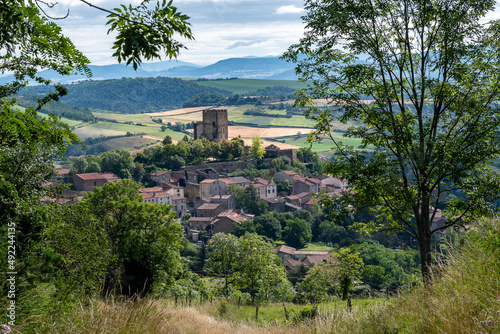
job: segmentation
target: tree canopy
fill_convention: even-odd
[[[316,122],[315,130],[308,138],[313,141],[328,137],[335,143],[334,159],[324,168],[327,173],[346,178],[354,191],[343,199],[346,208],[370,209],[377,214],[378,220],[356,225],[359,229],[369,233],[376,230],[391,232],[403,230],[418,240],[421,253],[421,266],[424,279],[429,279],[432,234],[444,227],[432,223],[442,213],[446,218],[445,226],[474,221],[475,217],[491,214],[495,209],[492,204],[498,196],[499,176],[488,169],[487,163],[500,153],[499,106],[496,102],[500,94],[500,21],[482,22],[485,15],[494,9],[495,1],[407,0],[386,0],[375,2],[364,0],[341,0],[322,2],[307,0],[305,7],[306,34],[299,43],[291,46],[284,57],[297,64],[296,71],[309,87],[299,91],[297,103],[306,109],[306,116]],[[351,124],[344,137],[361,139],[360,148],[350,147],[335,139],[332,133],[335,122]],[[313,99],[327,99],[330,107],[321,111],[314,105]],[[452,192],[460,194],[445,204],[444,199]]]

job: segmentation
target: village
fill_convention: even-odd
[[[231,189],[238,188],[244,189],[253,188],[259,198],[266,203],[266,211],[273,213],[295,213],[303,210],[311,213],[321,207],[320,197],[340,197],[350,192],[348,180],[329,175],[321,174],[305,176],[293,170],[287,169],[273,173],[269,179],[258,177],[227,176],[232,173],[245,168],[257,166],[257,159],[246,159],[242,161],[213,162],[200,165],[190,165],[182,166],[176,170],[158,170],[146,175],[153,185],[139,189],[145,203],[170,204],[176,220],[184,229],[183,236],[196,245],[209,245],[209,239],[217,233],[233,233],[237,225],[254,220],[255,216],[236,205],[235,195],[230,194]],[[120,180],[119,176],[110,172],[74,174],[70,181],[69,169],[58,170],[58,181],[73,184],[73,189],[64,191],[62,198],[56,199],[59,204],[70,204],[82,198],[86,192],[91,192],[97,187],[101,187],[108,182]],[[206,139],[217,142],[228,141],[227,109],[208,110],[203,111],[203,121],[195,123],[194,133],[195,139]],[[298,250],[288,245],[278,245],[275,249],[287,271],[296,273],[302,267],[311,267],[316,264],[325,262],[330,251],[318,250]],[[264,148],[266,157],[260,160],[264,163],[270,163],[273,159],[283,157],[292,164],[298,161],[296,149],[282,149],[272,144]],[[433,218],[433,228],[445,226],[445,219],[439,214]],[[446,233],[446,229],[442,229],[438,235],[442,238]],[[248,153],[248,145],[244,150]]]

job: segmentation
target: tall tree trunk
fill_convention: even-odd
[[[421,264],[421,268],[422,276],[424,283],[430,283],[431,279],[431,270],[432,260],[431,247],[432,237],[431,233],[430,210],[428,200],[423,199],[422,203],[421,210],[420,214],[418,218],[420,220],[419,224],[417,221],[418,229],[418,239],[420,251]]]

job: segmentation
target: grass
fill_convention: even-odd
[[[263,88],[277,86],[283,86],[295,89],[303,88],[305,85],[293,80],[278,80],[256,79],[237,79],[233,80],[220,80],[200,81],[196,81],[197,84],[209,87],[212,87],[231,91],[234,94],[241,94],[258,90]]]
[[[228,114],[229,121],[241,123],[250,123],[255,124],[259,126],[279,126],[294,127],[311,128],[314,126],[314,122],[310,120],[305,119],[303,115],[297,115],[290,118],[269,117],[263,116],[244,115],[244,112],[250,108],[255,107],[251,105],[244,105],[231,110]]]
[[[327,246],[314,243],[308,243],[305,247],[297,250],[304,251],[330,251],[334,250],[334,248]]]
[[[460,250],[453,251],[451,255],[440,256],[433,270],[434,279],[432,285],[417,285],[401,291],[389,299],[352,299],[352,310],[348,309],[345,301],[318,304],[319,313],[314,319],[296,320],[286,320],[282,304],[270,304],[259,307],[259,319],[255,321],[255,306],[242,306],[238,309],[236,303],[228,303],[221,312],[221,301],[201,304],[193,302],[192,307],[175,307],[172,301],[146,299],[142,301],[90,300],[54,318],[42,318],[33,317],[16,327],[14,333],[32,333],[30,325],[37,324],[36,333],[120,333],[261,333],[341,333],[380,334],[387,333],[418,334],[459,333],[500,333],[500,222],[485,222],[467,235]],[[290,315],[305,306],[285,304]]]
[[[166,135],[170,135],[175,140],[180,140],[186,135],[181,132],[176,132],[168,129],[164,132],[161,131],[160,125],[157,124],[149,126],[142,126],[118,123],[110,122],[100,122],[77,129],[75,132],[80,138],[85,139],[89,137],[96,137],[100,134],[107,136],[124,135],[128,132],[133,133],[145,133],[145,134],[162,140]]]

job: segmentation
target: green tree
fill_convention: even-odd
[[[357,278],[360,272],[364,265],[363,260],[360,258],[358,253],[352,253],[349,248],[341,248],[338,252],[332,253],[328,256],[332,258],[328,261],[334,264],[332,267],[333,271],[333,276],[339,280],[340,291],[343,300],[347,299],[349,291],[352,287],[353,280]]]
[[[122,178],[126,178],[134,173],[135,167],[134,160],[130,151],[123,149],[115,149],[101,154],[101,163],[102,171],[108,172],[112,172]]]
[[[171,284],[176,274],[181,270],[179,258],[179,252],[181,248],[182,227],[173,220],[175,213],[170,210],[170,206],[144,202],[138,191],[140,185],[131,180],[127,179],[119,181],[107,183],[102,187],[98,187],[93,192],[87,193],[83,200],[89,207],[94,216],[104,225],[108,241],[112,248],[112,254],[117,257],[118,263],[109,270],[116,275],[109,277],[108,288],[116,288],[121,282],[123,290],[128,293],[140,292],[144,290],[148,291],[151,286],[160,279],[167,285]]]
[[[297,248],[301,248],[305,247],[307,243],[311,242],[311,236],[310,228],[306,220],[297,217],[292,220],[287,220],[286,225],[283,231],[284,239],[287,245]]]
[[[282,231],[280,222],[270,213],[267,213],[254,218],[253,222],[255,225],[256,230],[259,235],[263,235],[271,239],[276,240],[282,239],[281,238]]]
[[[261,141],[259,137],[257,136],[253,138],[252,139],[252,144],[250,148],[250,156],[255,159],[262,159],[265,153],[265,150]]]
[[[267,296],[271,288],[286,280],[286,275],[285,268],[282,266],[281,261],[274,251],[274,246],[270,243],[266,241],[263,237],[253,233],[248,233],[238,239],[240,247],[238,262],[238,270],[236,273],[236,278],[238,285],[241,289],[245,289],[249,291],[252,299],[252,304],[255,303],[257,295]]]
[[[318,303],[324,301],[327,297],[332,287],[333,283],[328,271],[323,265],[319,265],[314,267],[309,270],[309,273],[305,279],[301,282],[297,284],[297,290],[298,294],[302,297],[302,301],[306,301],[312,303]]]
[[[421,256],[421,270],[425,281],[430,280],[431,238],[438,229],[431,224],[439,209],[445,209],[446,227],[473,220],[477,217],[491,214],[494,209],[491,203],[498,198],[499,176],[487,168],[488,161],[500,154],[498,103],[500,84],[500,21],[481,22],[487,13],[494,9],[495,0],[474,1],[424,0],[394,1],[343,0],[326,2],[307,0],[305,6],[307,13],[304,17],[307,33],[299,43],[290,47],[284,58],[297,63],[296,71],[308,87],[299,91],[297,104],[306,109],[306,116],[316,122],[315,131],[309,135],[310,140],[320,140],[325,137],[333,140],[336,149],[333,160],[325,169],[328,173],[346,178],[354,192],[343,198],[345,204],[357,208],[370,207],[377,213],[379,220],[356,225],[367,233],[379,229],[391,232],[404,230],[418,240]],[[345,145],[333,136],[334,126],[339,121],[351,125],[344,137],[361,139],[359,149]],[[310,102],[316,98],[326,98],[333,103],[321,112]],[[462,194],[442,208],[442,198],[459,188]]]
[[[234,278],[234,274],[237,269],[240,250],[239,241],[235,235],[221,233],[217,233],[211,238],[206,266],[206,270],[209,275],[213,275],[224,279],[225,288],[224,289],[225,297],[228,298],[229,292],[229,286],[232,282]]]

